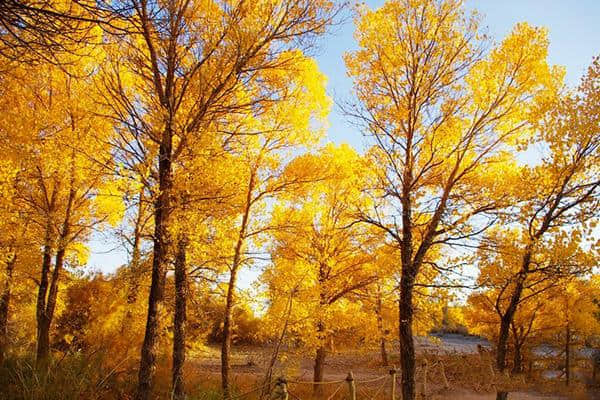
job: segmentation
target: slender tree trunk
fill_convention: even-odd
[[[376,312],[378,329],[380,336],[380,345],[381,359],[382,365],[387,366],[389,363],[387,351],[386,346],[386,332],[384,327],[383,314],[382,316],[383,309],[381,289],[379,283],[378,285],[377,299],[376,306]]]
[[[403,268],[400,286],[399,311],[399,330],[400,352],[400,358],[402,382],[402,400],[414,400],[416,395],[415,390],[415,373],[416,369],[415,350],[412,329],[412,325],[414,312],[412,299],[414,282],[414,273],[411,269]]]
[[[506,368],[506,361],[508,338],[509,340],[510,327],[516,313],[519,302],[520,302],[525,280],[529,271],[531,259],[531,252],[528,248],[523,257],[521,271],[514,289],[511,296],[509,304],[505,312],[501,316],[501,320],[498,339],[496,364],[499,371],[504,372]]]
[[[37,298],[36,311],[37,333],[37,343],[36,362],[39,366],[45,361],[45,357],[48,353],[43,350],[49,348],[49,344],[43,341],[48,340],[47,336],[44,332],[48,329],[47,325],[46,308],[46,300],[48,289],[48,276],[50,272],[51,265],[52,249],[50,234],[51,229],[48,226],[46,236],[43,252],[42,266]]]
[[[252,171],[248,184],[244,210],[232,261],[227,291],[226,299],[225,312],[223,324],[223,335],[221,353],[221,381],[225,399],[230,397],[230,387],[231,353],[233,322],[233,309],[235,305],[235,294],[237,279],[237,275],[241,262],[242,252],[246,237],[247,227],[249,222],[251,209],[253,202],[252,196],[255,184],[256,171]]]
[[[37,355],[39,360],[43,360],[48,358],[50,349],[50,330],[54,315],[56,304],[60,274],[63,267],[64,261],[65,249],[61,248],[57,252],[55,260],[55,265],[53,270],[48,293],[44,315],[44,322],[40,327],[38,335],[38,342]]]
[[[293,300],[297,287],[291,290],[289,296],[285,314],[285,320],[279,337],[276,343],[265,375],[265,379],[263,383],[263,389],[261,390],[261,394],[259,398],[262,399],[270,392],[270,388],[267,384],[271,382],[272,374],[275,363],[278,357],[279,352],[285,338],[289,324],[290,318],[292,311]]]
[[[513,358],[513,366],[512,373],[514,374],[518,374],[522,372],[523,370],[523,365],[522,367],[523,362],[522,353],[520,344],[515,343],[515,346]]]
[[[174,326],[173,360],[172,375],[173,398],[176,400],[181,400],[185,398],[183,374],[183,370],[185,359],[185,346],[186,313],[187,291],[188,286],[187,277],[186,252],[187,246],[187,238],[183,236],[178,239],[177,253],[175,260],[175,303]]]
[[[139,197],[138,207],[133,236],[131,264],[129,268],[127,299],[127,304],[132,305],[136,303],[138,294],[139,287],[141,255],[140,249],[143,215],[144,187],[140,190]],[[131,311],[129,307],[126,320],[128,320],[131,316]]]
[[[158,339],[161,312],[163,307],[169,237],[168,229],[170,216],[172,179],[172,163],[171,159],[172,149],[172,133],[168,128],[163,137],[159,150],[159,193],[155,202],[154,218],[155,224],[153,243],[152,277],[148,303],[147,319],[144,339],[141,351],[140,367],[138,377],[138,386],[136,394],[136,400],[149,400],[151,395],[153,379],[155,374]]]
[[[221,353],[221,369],[222,387],[226,400],[230,395],[229,391],[230,383],[230,364],[231,354],[233,315],[235,288],[237,277],[237,267],[231,269],[226,298],[225,312],[223,324],[223,335]]]
[[[38,329],[38,342],[37,357],[38,361],[48,359],[50,352],[50,330],[55,310],[59,284],[60,275],[63,268],[65,254],[71,228],[70,223],[71,215],[76,192],[74,184],[75,176],[74,154],[72,152],[71,165],[71,170],[69,192],[66,205],[64,218],[58,239],[58,247],[55,259],[55,263],[48,291],[47,299],[45,301],[45,309],[43,313],[43,322]]]
[[[327,350],[325,345],[326,333],[326,327],[321,315],[329,304],[325,291],[325,283],[327,278],[328,268],[324,263],[320,263],[318,279],[319,285],[319,320],[317,324],[317,338],[321,345],[316,350],[313,377],[313,382],[322,382],[324,377],[324,369]],[[323,393],[323,384],[313,384],[313,394],[317,397],[322,397]]]
[[[8,339],[8,317],[13,279],[13,272],[17,257],[14,253],[13,256],[6,262],[6,273],[4,287],[0,297],[0,366],[4,361]]]
[[[570,355],[571,337],[570,324],[568,320],[567,323],[566,327],[565,354],[565,368],[566,382],[566,386],[570,386]]]

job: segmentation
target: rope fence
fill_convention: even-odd
[[[339,399],[350,400],[357,400],[357,393],[360,400],[367,400],[384,399],[397,400],[398,372],[393,365],[387,374],[365,379],[355,379],[353,372],[349,372],[345,379],[340,379],[328,381],[315,381],[288,379],[283,375],[275,380],[259,386],[241,394],[229,396],[228,400],[242,400],[254,392],[262,391],[259,399],[264,400],[303,400],[297,388],[302,385],[312,385],[316,393],[318,389],[321,395],[320,399],[329,400]],[[435,391],[441,389],[447,390],[450,388],[449,377],[452,377],[452,382],[456,381],[456,373],[461,374],[463,369],[477,370],[488,389],[496,389],[502,377],[495,370],[491,360],[480,360],[479,363],[464,365],[466,360],[447,361],[438,356],[429,359],[425,358],[416,366],[415,382],[417,391],[425,399]],[[332,386],[332,392],[325,394],[319,389],[327,386]],[[290,391],[289,385],[297,385],[295,391]]]
[[[391,400],[396,400],[396,369],[392,368],[387,375],[383,375],[372,378],[359,380],[355,379],[352,371],[350,371],[345,379],[326,381],[309,381],[289,380],[282,376],[276,380],[270,395],[270,400],[289,400],[290,397],[295,400],[301,400],[300,396],[289,390],[288,384],[299,385],[337,385],[333,391],[325,400],[333,400],[342,390],[346,386],[349,400],[357,400],[357,387],[360,392],[362,398],[369,400],[374,400],[385,388],[390,383],[387,381],[391,379]],[[381,382],[371,396],[365,392],[359,385],[371,384]],[[245,395],[262,389],[262,386],[244,394]],[[244,396],[239,396],[232,400],[238,400]]]

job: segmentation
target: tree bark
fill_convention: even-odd
[[[187,314],[186,316],[186,306],[188,291],[186,256],[187,242],[187,238],[181,236],[178,241],[178,246],[175,261],[175,303],[174,326],[173,360],[172,373],[172,378],[173,396],[175,400],[183,400],[185,397],[183,374],[183,370],[185,359],[185,345],[186,339],[185,335]]]
[[[570,386],[570,355],[571,337],[570,324],[568,320],[567,323],[566,327],[565,354],[565,368],[566,382],[566,386]]]
[[[412,299],[414,282],[414,272],[408,269],[403,269],[400,286],[399,313],[399,330],[400,352],[400,357],[402,384],[402,399],[407,400],[415,400],[415,373],[416,369],[415,350],[412,329],[412,325],[414,312]]]
[[[48,226],[43,251],[43,255],[41,273],[38,291],[36,308],[37,340],[36,363],[39,367],[45,360],[45,357],[48,353],[43,350],[49,348],[49,344],[44,342],[44,340],[48,340],[48,336],[44,333],[48,330],[47,324],[46,309],[46,298],[48,290],[48,276],[50,272],[51,265],[52,249],[50,234],[51,230]]]
[[[315,358],[313,380],[315,382],[322,382],[324,377],[324,369],[326,357],[326,351],[327,353],[326,346],[322,345],[317,349]],[[319,384],[313,384],[313,391],[315,395],[320,397],[323,393],[323,385]]]
[[[516,313],[518,305],[521,300],[525,280],[529,271],[532,253],[528,248],[523,256],[521,270],[514,289],[511,296],[509,304],[505,312],[501,316],[501,320],[498,339],[496,363],[497,367],[500,372],[504,372],[506,368],[506,361],[508,338],[509,340],[510,327]]]
[[[44,323],[40,326],[39,330],[37,356],[39,360],[44,360],[48,358],[50,350],[50,330],[54,315],[58,291],[58,285],[62,268],[64,263],[65,249],[61,248],[57,252],[55,260],[55,265],[53,270],[47,297],[46,306],[43,319]]]
[[[0,296],[0,365],[2,365],[4,361],[8,339],[8,317],[13,279],[13,272],[17,257],[14,253],[13,256],[6,262],[6,273],[4,287],[1,295]]]
[[[168,228],[171,210],[172,168],[172,132],[167,128],[159,149],[159,193],[155,202],[154,217],[155,225],[153,241],[153,251],[152,274],[148,305],[147,319],[144,339],[141,351],[140,367],[138,377],[138,386],[136,394],[136,400],[149,400],[151,395],[153,379],[155,374],[159,327],[160,323],[159,318],[164,305],[164,292],[167,264],[167,255],[169,240]]]
[[[221,353],[221,369],[222,387],[225,399],[229,398],[230,374],[231,364],[230,366],[232,334],[234,298],[235,287],[237,278],[237,268],[232,268],[229,281],[226,299],[225,312],[223,324],[223,335]]]
[[[512,373],[514,374],[518,374],[522,372],[523,370],[523,360],[521,348],[521,345],[515,343],[515,346],[513,358],[513,366]]]

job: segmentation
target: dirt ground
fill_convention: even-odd
[[[417,340],[419,354],[426,354],[430,361],[426,390],[429,400],[495,400],[496,396],[494,383],[489,382],[489,359],[477,365],[474,360],[482,360],[477,351],[477,345],[488,347],[487,343],[481,339],[455,335],[432,340],[422,339]],[[381,367],[377,349],[334,351],[327,357],[324,380],[338,383],[326,386],[325,395],[331,400],[343,400],[346,396],[345,378],[350,370],[353,374],[357,385],[357,399],[389,399],[391,395],[391,379],[389,375],[390,367]],[[236,347],[233,354],[232,365],[234,380],[242,391],[262,381],[271,355],[271,349],[256,347]],[[284,375],[290,382],[291,400],[306,399],[311,397],[312,385],[298,382],[312,382],[313,360],[306,355],[291,355],[275,367],[274,376]],[[527,385],[517,385],[509,390],[508,400],[519,400],[600,399],[600,396],[582,393],[574,397],[564,395],[569,393],[553,394],[537,392]],[[190,363],[198,370],[216,377],[220,374],[220,356],[218,348],[207,348],[190,356]],[[442,359],[447,366],[444,373],[450,383],[448,390],[444,386],[436,362],[441,363]],[[422,368],[417,370],[417,380],[418,392],[423,390]],[[398,362],[393,356],[396,351],[390,349],[393,364]],[[360,383],[378,378],[382,379],[374,382]],[[469,376],[460,378],[462,373]]]

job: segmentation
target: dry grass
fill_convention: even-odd
[[[0,371],[0,398],[11,400],[71,400],[88,399],[92,400],[131,399],[137,377],[137,365],[134,359],[127,364],[113,365],[106,357],[97,354],[91,357],[78,354],[54,362],[47,374],[36,370],[30,360],[9,360]],[[477,354],[419,355],[417,373],[417,391],[419,399],[449,399],[479,400],[494,399],[496,390],[511,391],[510,400],[556,399],[585,400],[594,398],[583,384],[575,382],[567,389],[563,383],[522,376],[510,378],[499,374],[493,369],[491,357]],[[312,359],[298,357],[278,366],[273,376],[285,375],[289,381],[290,400],[342,400],[348,398],[348,384],[343,380],[351,369],[356,379],[357,400],[390,400],[392,389],[389,367],[381,367],[371,352],[351,351],[331,356],[327,362],[325,380],[337,382],[322,386],[322,396],[314,396],[313,385],[296,381],[310,381],[312,377]],[[190,400],[221,400],[219,360],[217,350],[208,348],[197,354],[190,354],[186,367],[185,376],[186,388]],[[264,367],[269,349],[251,348],[237,349],[233,362],[233,391],[235,400],[259,400],[261,391],[255,389],[261,386],[264,380]],[[166,355],[160,359],[155,378],[155,394],[158,399],[170,399],[170,358]],[[396,393],[399,398],[400,387],[398,375]]]

